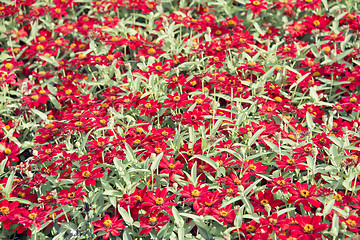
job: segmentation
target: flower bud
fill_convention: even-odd
[[[270,205],[268,204],[267,203],[264,207],[267,212],[269,213],[271,210],[272,209]]]
[[[206,31],[209,35],[211,33],[211,29],[212,28],[208,27],[207,26]]]
[[[234,211],[237,216],[240,212],[240,208],[242,208],[238,205],[237,205],[235,206],[234,207]]]
[[[130,63],[126,63],[125,65],[125,69],[129,71],[131,71],[132,67],[131,69],[131,64]]]
[[[328,116],[326,115],[324,115],[322,116],[322,120],[325,124],[327,122],[328,118]]]
[[[343,229],[347,229],[347,224],[345,222],[341,222],[341,228]]]
[[[141,62],[145,62],[145,60],[146,60],[144,56],[140,56],[139,59]]]
[[[178,183],[173,183],[173,186],[176,190],[178,187]]]
[[[318,153],[318,151],[316,147],[314,147],[315,148],[312,148],[311,152],[315,157]]]
[[[247,135],[250,139],[253,135],[253,133],[252,132],[248,132]]]
[[[231,238],[229,234],[227,233],[223,233],[223,235],[222,235],[225,240],[230,240]]]
[[[75,145],[76,147],[80,147],[81,143],[80,145],[80,142],[76,142]]]
[[[274,138],[278,141],[282,140],[281,139],[281,133],[279,132],[277,132],[274,134]]]
[[[347,206],[346,205],[344,209],[346,213],[349,213],[350,212],[350,208]]]
[[[358,49],[360,46],[360,44],[356,42],[354,45],[355,46],[353,47]]]
[[[240,185],[238,186],[238,190],[240,193],[244,192],[245,188],[244,190],[244,186]]]
[[[33,150],[32,154],[35,156],[38,156],[38,151],[37,150]]]

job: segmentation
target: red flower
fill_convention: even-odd
[[[72,186],[69,191],[65,189],[64,189],[58,194],[59,196],[58,203],[62,205],[71,204],[75,207],[76,205],[77,207],[77,201],[85,199],[81,196],[87,195],[87,193],[86,192],[82,192],[83,187],[78,188],[75,192],[75,186]]]
[[[265,216],[268,216],[268,212],[265,210],[265,206],[268,205],[270,205],[271,209],[271,211],[274,211],[276,206],[277,207],[284,204],[283,203],[282,201],[278,199],[274,200],[274,197],[270,189],[265,191],[260,191],[258,194],[258,199],[257,199],[253,196],[251,196],[251,201],[255,212],[263,212]]]
[[[301,170],[306,170],[307,168],[307,166],[299,163],[307,162],[305,157],[301,157],[297,158],[296,157],[290,158],[288,156],[284,155],[284,157],[283,155],[280,161],[279,159],[275,161],[278,166],[278,168],[283,169],[284,169],[285,172],[289,170],[292,172],[297,168]]]
[[[190,111],[183,114],[183,120],[180,122],[185,125],[186,125],[190,126],[188,127],[194,126],[194,127],[196,131],[199,127],[199,126],[203,125],[203,122],[200,121],[204,120],[203,113],[199,111],[195,110],[190,112]]]
[[[291,188],[290,187],[289,192],[293,195],[289,198],[288,203],[294,203],[295,206],[300,205],[298,204],[302,203],[304,210],[308,212],[311,211],[310,204],[315,207],[317,208],[321,206],[321,203],[317,200],[312,197],[314,197],[318,196],[314,193],[318,190],[317,189],[316,185],[313,185],[309,188],[307,183],[303,183],[302,185],[298,182],[296,182],[296,186],[297,190],[293,189],[295,188]]]
[[[24,210],[21,212],[21,216],[20,214],[15,215],[18,219],[20,224],[25,224],[24,228],[28,228],[32,225],[33,225],[39,229],[41,228],[41,222],[45,220],[47,218],[45,217],[48,213],[49,212],[41,208],[37,209],[37,207],[33,207],[30,213],[28,210]]]
[[[103,219],[97,221],[92,223],[94,226],[95,227],[94,232],[95,233],[99,231],[104,231],[108,233],[104,235],[103,234],[103,239],[108,239],[111,233],[112,236],[119,236],[120,234],[119,230],[120,231],[122,230],[126,227],[125,226],[123,223],[123,219],[118,219],[118,216],[110,217],[110,216],[106,214]]]
[[[19,201],[15,201],[11,203],[6,199],[4,199],[0,204],[0,222],[1,222],[4,229],[9,230],[11,226],[11,224],[16,224],[17,222],[17,220],[16,215],[17,215],[25,209],[16,207],[19,205]]]
[[[169,220],[169,219],[168,215],[164,215],[163,213],[159,213],[158,215],[158,211],[153,212],[155,213],[149,214],[151,215],[147,217],[145,216],[141,216],[140,219],[140,227],[145,229],[141,230],[140,235],[145,234],[147,234],[146,235],[150,233],[152,229],[156,229],[154,230],[159,231],[161,226],[164,226]]]
[[[210,193],[208,190],[209,186],[207,185],[206,185],[203,187],[198,186],[194,187],[191,183],[189,186],[184,186],[182,191],[180,192],[185,200],[184,199],[183,203],[188,202],[193,202],[194,208],[194,209],[198,209],[200,207],[199,205],[199,201],[203,198],[209,195]]]
[[[328,229],[328,225],[326,223],[322,223],[320,224],[322,217],[320,216],[314,215],[313,217],[307,216],[302,216],[298,215],[294,218],[298,225],[290,225],[290,230],[292,230],[293,231],[291,235],[292,236],[297,237],[297,239],[302,240],[307,240],[320,239],[323,237],[322,236],[319,232],[323,231],[327,229]]]
[[[275,102],[271,101],[270,101],[265,103],[261,106],[263,107],[258,110],[261,112],[260,115],[267,115],[269,117],[274,116],[272,115],[278,116],[278,115],[277,111],[279,107],[278,106]]]
[[[154,196],[153,192],[149,193],[145,196],[143,206],[145,206],[149,207],[149,208],[146,214],[149,214],[150,212],[157,211],[165,210],[168,214],[173,215],[171,210],[169,206],[174,206],[178,204],[171,202],[170,202],[174,197],[175,199],[176,194],[174,194],[166,198],[167,193],[167,189],[165,188],[162,190],[159,189],[161,188],[157,188]]]
[[[184,167],[184,164],[180,164],[182,163],[179,161],[175,161],[173,157],[171,157],[168,161],[166,158],[162,158],[160,164],[159,163],[159,168],[162,168],[160,174],[169,174],[170,181],[174,182],[175,181],[174,178],[175,174],[177,174],[181,176],[185,175],[184,174],[180,169]]]
[[[80,183],[85,182],[86,185],[89,186],[91,185],[96,186],[96,182],[95,179],[103,177],[103,174],[100,173],[102,169],[100,168],[93,170],[93,164],[90,164],[87,168],[86,166],[82,166],[80,167],[80,171],[73,175],[72,178],[79,179],[74,182],[74,185],[76,185]]]
[[[291,177],[285,179],[285,181],[281,175],[280,177],[276,178],[275,178],[268,183],[267,186],[272,188],[272,192],[275,193],[281,190],[285,193],[288,193],[288,189],[294,185],[295,184],[291,183]]]
[[[165,72],[170,71],[168,70],[172,70],[171,69],[167,67],[170,65],[166,64],[164,66],[162,62],[157,62],[159,63],[153,63],[152,66],[149,66],[149,70],[148,73],[153,73],[158,76],[164,76],[162,77],[166,78]]]
[[[213,210],[212,215],[213,216],[218,220],[224,224],[225,225],[226,225],[233,222],[235,218],[235,212],[233,208],[232,210],[232,205],[230,204],[225,207],[226,208],[215,209]]]
[[[184,93],[180,95],[179,94],[178,92],[175,92],[174,95],[168,95],[166,96],[170,99],[167,99],[163,102],[167,105],[164,106],[164,108],[170,108],[174,110],[174,109],[182,107],[184,107],[188,106],[186,105],[191,103],[191,100],[188,100],[188,94],[186,93]]]
[[[263,9],[265,10],[267,9],[266,4],[267,6],[267,2],[265,2],[262,0],[250,0],[250,3],[246,3],[246,9],[250,9],[253,13],[255,15],[260,15],[260,13]]]
[[[157,114],[159,109],[161,108],[161,104],[156,100],[151,99],[150,101],[142,100],[141,100],[139,105],[138,110],[140,110],[140,116],[143,115],[147,115],[151,117],[156,115]]]

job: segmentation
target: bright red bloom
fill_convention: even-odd
[[[235,217],[235,212],[233,208],[232,210],[232,205],[230,204],[226,206],[226,207],[218,209],[214,209],[212,213],[212,217],[213,215],[214,217],[225,225],[231,224],[234,221]]]
[[[96,182],[95,179],[103,177],[103,174],[99,173],[103,170],[100,168],[98,168],[93,170],[93,164],[88,165],[90,166],[82,166],[80,167],[80,171],[73,175],[72,178],[79,179],[74,182],[74,185],[76,185],[80,183],[85,182],[86,185],[89,186],[91,185],[96,186]]]
[[[254,211],[257,212],[263,212],[265,216],[268,216],[268,213],[265,208],[266,205],[269,205],[271,208],[270,212],[271,212],[275,211],[275,207],[277,207],[283,205],[283,203],[282,201],[278,199],[274,200],[274,197],[272,193],[271,194],[271,189],[264,191],[260,191],[258,194],[258,199],[257,199],[253,196],[251,196],[251,200],[250,200],[254,208]]]
[[[169,176],[170,181],[174,182],[175,181],[174,178],[175,174],[177,174],[181,176],[184,176],[184,173],[179,169],[181,169],[185,166],[179,161],[175,161],[173,157],[171,157],[168,161],[166,158],[162,158],[159,164],[159,168],[163,168],[162,169],[160,172],[160,174],[168,174]]]
[[[20,201],[16,201],[9,203],[10,202],[6,199],[5,199],[1,201],[0,206],[0,222],[1,222],[4,229],[9,230],[12,224],[16,224],[17,222],[17,218],[15,217],[25,209],[22,208],[17,208],[20,203],[18,202]]]
[[[161,188],[157,188],[154,196],[152,191],[149,193],[144,197],[144,201],[143,206],[145,206],[149,207],[147,214],[154,211],[160,211],[165,210],[168,214],[172,216],[173,215],[171,210],[169,206],[173,206],[178,205],[175,203],[170,201],[175,198],[176,194],[174,194],[166,198],[167,193],[167,189],[165,188],[161,190],[159,189]]]
[[[166,96],[170,99],[167,99],[163,102],[167,105],[164,105],[164,108],[170,108],[174,110],[174,109],[182,107],[186,107],[187,105],[191,103],[191,100],[188,100],[188,94],[186,93],[184,93],[180,95],[179,94],[178,92],[175,92],[174,95],[168,95]]]
[[[156,229],[154,230],[159,231],[161,226],[164,226],[169,220],[169,216],[162,213],[158,213],[158,211],[154,211],[156,212],[150,214],[148,217],[144,216],[141,216],[140,219],[140,227],[145,229],[141,230],[140,235],[145,234],[147,234],[146,235],[150,233],[152,229]]]
[[[203,113],[199,111],[195,110],[190,112],[190,111],[183,114],[183,120],[180,122],[185,125],[186,125],[190,126],[188,127],[194,126],[194,127],[196,131],[199,127],[199,126],[203,125],[203,123],[202,121],[204,120]]]
[[[284,169],[285,172],[289,170],[292,172],[293,171],[297,168],[301,170],[306,170],[307,168],[307,166],[300,163],[306,162],[306,157],[298,157],[289,158],[289,157],[285,155],[281,157],[281,160],[278,159],[275,161],[278,166],[278,168],[283,169]]]
[[[156,115],[157,114],[159,109],[161,108],[161,104],[156,100],[150,99],[150,101],[142,100],[141,100],[139,105],[138,110],[140,110],[140,116],[143,115],[147,115],[151,117]]]
[[[295,225],[290,225],[290,230],[294,231],[290,234],[300,240],[307,240],[320,239],[322,238],[322,234],[318,233],[327,229],[328,229],[328,225],[325,223],[320,223],[323,217],[315,215],[313,217],[307,216],[303,216],[297,215],[294,220],[298,223]]]
[[[71,189],[69,190],[64,189],[58,194],[59,196],[58,203],[62,205],[71,204],[75,207],[76,205],[77,207],[77,201],[85,199],[81,196],[87,195],[87,193],[86,192],[82,192],[83,187],[81,187],[75,190],[75,187],[73,186],[69,188]]]
[[[33,225],[39,229],[41,228],[42,223],[46,218],[46,214],[47,216],[48,212],[41,208],[33,207],[31,211],[31,212],[27,210],[23,210],[21,213],[21,215],[19,214],[15,215],[16,217],[19,221],[18,223],[23,224],[25,228],[29,228],[32,224]]]
[[[265,10],[267,9],[266,4],[267,6],[267,2],[264,2],[264,0],[250,0],[250,3],[246,3],[246,9],[250,9],[253,13],[255,15],[260,15],[260,13],[263,9]]]
[[[106,214],[103,219],[97,221],[92,223],[94,225],[95,229],[94,228],[94,233],[101,231],[104,231],[108,234],[103,235],[103,239],[108,239],[111,233],[112,236],[119,236],[120,234],[119,230],[120,231],[122,230],[126,227],[125,226],[123,223],[123,219],[118,219],[119,217],[117,216],[111,217],[107,214]]]
[[[289,188],[289,192],[293,195],[289,198],[288,203],[294,203],[294,207],[302,203],[304,210],[308,212],[311,211],[310,204],[315,207],[317,208],[321,206],[321,203],[317,200],[312,197],[317,197],[317,194],[315,194],[317,190],[317,189],[316,185],[313,185],[309,188],[307,183],[300,184],[299,182],[296,182],[296,190],[293,188]]]
[[[171,70],[171,69],[167,67],[170,65],[166,64],[164,66],[162,62],[157,62],[159,63],[153,63],[152,66],[149,66],[149,71],[147,72],[152,73],[153,73],[158,76],[164,76],[162,77],[166,78],[165,72],[167,72]]]
[[[199,200],[200,202],[202,198],[207,197],[210,193],[208,190],[209,186],[207,185],[206,185],[203,187],[198,186],[194,187],[191,183],[189,186],[184,186],[182,191],[180,192],[182,197],[186,199],[183,202],[183,203],[188,202],[193,202],[194,208],[194,209],[198,209],[200,207],[199,204]]]

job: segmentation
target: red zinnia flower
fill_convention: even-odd
[[[267,2],[265,2],[262,0],[250,0],[250,3],[246,3],[246,9],[250,9],[253,13],[255,15],[260,15],[260,13],[263,9],[265,10],[267,9],[266,4],[267,6]]]
[[[17,219],[15,216],[17,215],[25,209],[16,207],[20,204],[19,201],[15,201],[11,203],[6,199],[4,199],[0,204],[0,222],[1,222],[4,229],[9,230],[11,226],[11,224],[15,224],[17,223]]]
[[[123,219],[118,219],[118,216],[110,217],[110,216],[106,214],[103,219],[93,222],[94,228],[95,226],[94,233],[95,233],[99,231],[104,231],[108,233],[104,235],[103,234],[103,239],[108,239],[110,235],[110,234],[114,236],[119,236],[120,234],[120,232],[119,231],[124,229],[125,227],[125,225],[123,223]]]
[[[232,210],[232,205],[230,204],[226,206],[226,207],[218,209],[214,209],[212,213],[212,217],[213,215],[214,217],[225,225],[226,225],[233,222],[235,218],[235,212],[233,208]]]
[[[295,225],[290,225],[290,230],[294,231],[290,234],[300,240],[307,240],[320,239],[323,237],[322,236],[319,232],[323,231],[327,229],[328,229],[328,225],[326,223],[322,223],[320,224],[322,217],[320,216],[314,215],[313,217],[307,216],[303,216],[297,215],[294,220],[298,223]]]
[[[296,182],[297,191],[293,188],[289,188],[289,192],[293,195],[289,198],[288,203],[294,203],[295,206],[300,205],[298,204],[302,203],[304,210],[308,212],[311,211],[310,204],[315,207],[317,208],[321,206],[321,203],[317,200],[312,197],[314,197],[318,196],[314,193],[318,190],[317,189],[316,185],[313,185],[309,188],[307,183],[300,184],[299,182]]]
[[[90,164],[87,168],[86,166],[82,166],[80,167],[80,171],[73,175],[72,178],[79,179],[74,182],[74,185],[76,185],[80,183],[85,182],[86,185],[89,186],[91,185],[96,186],[96,182],[95,179],[103,177],[103,174],[100,173],[102,169],[100,168],[93,170],[93,164]]]
[[[149,234],[153,228],[154,229],[157,231],[161,230],[160,229],[160,226],[164,226],[169,220],[169,219],[168,215],[164,215],[163,213],[159,213],[158,215],[158,211],[153,212],[155,213],[149,214],[151,215],[147,217],[145,216],[141,216],[140,219],[140,227],[143,228],[144,228],[140,233],[140,235],[145,234]]]
[[[28,210],[24,210],[21,212],[21,216],[20,214],[15,215],[18,219],[20,224],[25,224],[24,228],[28,228],[32,225],[33,225],[39,229],[41,228],[41,222],[45,220],[48,212],[41,208],[33,207],[30,213]]]
[[[167,189],[165,188],[162,190],[159,189],[161,188],[157,188],[154,196],[153,192],[149,193],[144,197],[144,201],[143,206],[148,206],[149,208],[147,212],[147,214],[154,211],[158,211],[165,210],[168,214],[173,215],[171,210],[169,206],[174,206],[178,204],[171,202],[170,202],[174,197],[175,199],[176,194],[174,194],[166,198],[167,193]]]
[[[71,204],[75,207],[76,205],[77,207],[77,202],[78,200],[82,200],[85,198],[81,197],[88,194],[86,192],[82,192],[83,187],[78,188],[75,192],[75,186],[71,186],[70,190],[63,189],[58,195],[59,195],[58,203],[62,205]]]

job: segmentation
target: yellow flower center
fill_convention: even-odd
[[[144,108],[150,109],[152,105],[150,103],[146,103],[144,106],[146,107]]]
[[[6,148],[4,151],[5,155],[10,155],[12,151],[10,150],[12,149]]]
[[[6,62],[5,67],[7,70],[12,70],[14,67],[15,66],[11,63],[7,63]]]
[[[9,208],[4,206],[0,208],[0,214],[3,216],[7,216],[9,213]]]
[[[110,220],[106,220],[104,221],[104,225],[106,228],[110,228],[112,225],[112,221]]]
[[[155,153],[159,154],[163,151],[162,148],[156,148],[154,149]]]
[[[68,192],[68,198],[70,199],[74,199],[75,197],[75,193],[74,192],[70,192],[69,194]]]
[[[357,223],[353,220],[350,219],[346,220],[346,223],[352,227],[354,227],[356,224]]]
[[[39,99],[39,96],[35,94],[36,95],[32,95],[31,98],[31,99],[36,101],[37,100]]]
[[[37,216],[37,214],[35,213],[31,213],[28,215],[29,219],[34,220]]]
[[[164,199],[162,198],[157,198],[156,201],[157,206],[158,205],[162,205],[164,203]]]
[[[310,194],[308,190],[302,190],[301,189],[300,194],[303,198],[307,198]]]
[[[198,197],[200,194],[201,193],[197,190],[193,190],[191,193],[193,197]]]
[[[350,100],[351,103],[353,103],[357,101],[357,98],[356,97],[352,97]]]
[[[72,94],[72,90],[71,89],[67,89],[65,92],[66,96],[67,94],[68,96]]]
[[[203,103],[203,99],[199,99],[201,98],[197,99],[196,100],[197,105],[202,105]]]
[[[320,25],[320,21],[316,20],[313,22],[314,27],[315,26],[316,27]]]
[[[266,206],[264,205],[269,204],[269,201],[265,199],[262,199],[264,200],[260,200],[262,201],[260,202],[262,206]]]
[[[309,234],[311,234],[314,230],[313,225],[309,224],[306,224],[304,227],[304,233]]]
[[[246,226],[246,231],[247,233],[251,233],[255,232],[256,229],[255,226],[251,225],[247,225],[249,226]]]
[[[259,1],[255,1],[254,0],[253,5],[256,6],[260,5],[260,2]]]
[[[150,55],[154,55],[156,52],[157,51],[153,48],[149,48],[147,51],[148,54]]]
[[[150,217],[149,220],[149,225],[153,226],[157,224],[157,218],[155,217]]]
[[[44,51],[45,49],[43,45],[38,45],[36,48],[37,51],[40,52]]]
[[[222,217],[226,217],[228,214],[229,213],[225,211],[221,211],[220,214]]]
[[[84,171],[82,174],[83,177],[85,178],[89,178],[91,174],[89,171]]]
[[[162,66],[157,66],[154,68],[158,71],[162,70]]]

